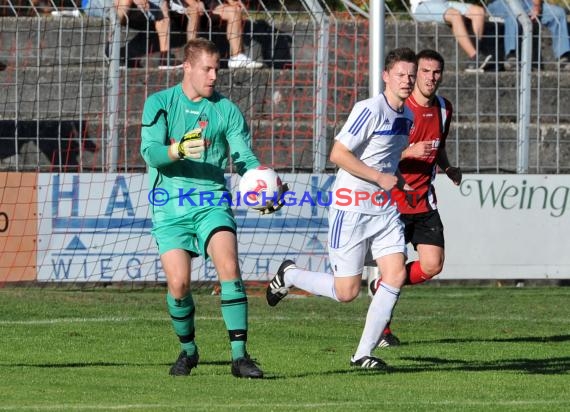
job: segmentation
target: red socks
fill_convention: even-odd
[[[415,284],[422,283],[430,279],[426,274],[422,271],[421,266],[419,261],[414,261],[406,264],[407,275],[406,284]]]

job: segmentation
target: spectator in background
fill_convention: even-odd
[[[539,22],[548,28],[552,35],[552,46],[554,54],[558,59],[561,69],[570,70],[570,40],[568,31],[566,11],[563,8],[546,2],[542,0],[521,0],[522,7],[528,14],[533,22]],[[517,21],[515,17],[504,0],[493,0],[488,6],[488,11],[494,16],[504,18],[505,32],[504,43],[505,61],[504,65],[506,70],[511,70],[516,68],[517,60],[516,53],[518,25]]]
[[[182,68],[182,62],[178,61],[170,51],[170,28],[169,5],[168,0],[115,0],[115,4],[117,11],[117,17],[123,25],[127,20],[127,16],[132,5],[135,4],[138,8],[146,17],[150,21],[154,24],[158,37],[159,41],[160,59],[158,68],[164,70]]]
[[[411,0],[411,9],[412,15],[417,22],[431,22],[444,23],[450,25],[453,33],[459,45],[467,55],[470,60],[465,72],[483,72],[492,57],[491,55],[481,55],[478,45],[482,38],[484,33],[484,28],[485,10],[480,6],[474,4],[464,3],[456,1],[432,0]],[[471,27],[476,39],[475,45],[471,39],[465,24],[464,18],[470,19]]]
[[[111,7],[113,7],[113,0],[82,0],[81,5],[82,10],[87,16],[94,17],[100,17],[98,18],[108,17],[108,14]]]
[[[228,63],[228,68],[237,68],[258,69],[263,67],[263,63],[255,61],[250,57],[244,54],[243,39],[243,20],[245,8],[240,0],[226,0],[220,4],[217,0],[208,0],[205,7],[204,2],[197,0],[171,0],[171,9],[180,13],[184,13],[188,16],[187,33],[187,41],[196,38],[201,18],[206,12],[211,18],[214,25],[218,19],[226,23],[226,34],[229,44],[229,49],[230,55]]]

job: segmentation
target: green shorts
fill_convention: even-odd
[[[236,222],[232,211],[229,207],[225,207],[205,206],[207,207],[194,207],[187,215],[173,219],[155,223],[151,232],[157,243],[160,256],[171,249],[182,249],[186,250],[194,257],[201,255],[207,258],[206,248],[211,237],[216,233],[220,231],[230,231],[236,234]]]

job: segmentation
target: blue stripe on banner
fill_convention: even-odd
[[[149,218],[117,218],[95,217],[91,218],[81,217],[52,218],[52,229],[57,232],[74,233],[87,233],[102,232],[110,230],[114,230],[125,233],[142,232],[149,232],[152,227],[152,220]],[[279,229],[287,229],[296,230],[308,228],[318,231],[326,231],[328,228],[328,217],[314,217],[310,218],[296,217],[260,217],[251,217],[237,216],[236,219],[238,230]]]
[[[326,231],[328,228],[328,221],[327,217],[302,218],[303,217],[275,217],[269,218],[266,216],[262,217],[244,218],[237,218],[236,220],[239,231],[243,229],[255,230],[256,229],[285,229],[298,230],[308,228],[317,230],[321,229]]]
[[[348,132],[354,135],[358,134],[360,130],[366,121],[367,121],[371,114],[371,112],[368,108],[364,108],[355,121],[349,129]]]
[[[52,228],[56,230],[61,229],[76,229],[97,230],[108,229],[106,230],[120,229],[127,232],[134,229],[152,229],[152,220],[149,218],[115,218],[99,217],[87,218],[83,217],[79,218],[69,217],[57,217],[52,219]]]

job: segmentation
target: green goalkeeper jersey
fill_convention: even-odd
[[[190,101],[183,92],[182,85],[180,84],[149,96],[145,103],[142,118],[142,129],[141,154],[148,166],[150,183],[149,199],[154,223],[186,215],[196,206],[227,205],[229,197],[224,175],[229,155],[238,174],[243,175],[246,171],[259,166],[259,162],[251,149],[251,136],[243,115],[237,106],[227,98],[216,92],[209,98],[202,98],[199,102]],[[201,128],[205,144],[205,150],[199,159],[186,159],[172,161],[167,154],[171,143],[180,141],[184,134],[196,128]],[[161,201],[150,201],[159,188],[161,192],[157,198]]]

